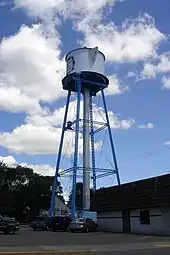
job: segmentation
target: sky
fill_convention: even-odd
[[[105,72],[110,81],[109,87],[105,92],[110,121],[112,129],[120,176],[122,183],[168,173],[170,169],[170,126],[169,109],[170,83],[170,36],[169,16],[170,2],[166,0],[100,0],[96,1],[88,0],[45,0],[7,0],[0,2],[0,159],[12,166],[18,164],[26,165],[32,167],[35,172],[45,175],[53,175],[56,161],[66,98],[66,91],[62,90],[61,80],[65,75],[65,55],[72,49],[83,46],[92,47],[97,47],[106,55]],[[110,147],[108,145],[107,130],[96,137],[95,145],[97,166],[102,167],[113,163]],[[62,160],[63,164],[62,169],[71,165],[72,161],[74,134],[68,131],[65,138]],[[94,119],[100,121],[104,116],[103,107],[100,94],[94,99],[93,110]],[[75,95],[73,95],[69,110],[69,120],[75,120]],[[79,135],[79,164],[82,159],[82,133]],[[100,181],[99,186],[111,185],[110,177]]]

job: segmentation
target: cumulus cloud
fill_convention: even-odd
[[[32,154],[32,155],[37,154],[44,154],[48,153],[50,154],[55,152],[56,150],[56,141],[57,137],[59,140],[60,132],[61,134],[60,129],[58,130],[48,127],[39,127],[30,124],[26,125],[22,125],[13,130],[12,133],[6,132],[1,133],[0,136],[0,145],[6,147],[11,152],[21,153]]]
[[[33,17],[42,18],[46,17],[48,15],[53,15],[54,10],[60,7],[64,4],[65,0],[57,0],[43,1],[43,2],[40,0],[26,0],[28,1],[22,0],[14,0],[15,8],[22,8],[26,9],[29,15]]]
[[[85,40],[81,43],[91,47],[94,45],[98,45],[101,51],[105,53],[107,60],[115,62],[135,62],[140,60],[144,60],[149,57],[154,56],[161,41],[165,39],[165,35],[160,32],[155,26],[154,19],[146,14],[135,19],[133,20],[125,20],[119,29],[113,22],[106,24],[99,23],[101,24],[94,25],[90,22],[81,22],[77,25],[77,29],[85,34]]]
[[[19,153],[24,153],[29,155],[33,155],[56,154],[58,149],[61,135],[61,128],[48,127],[31,125],[32,124],[25,124],[27,125],[22,125],[13,130],[11,133],[7,132],[0,133],[0,145],[6,148],[11,152]],[[75,136],[73,132],[66,132],[64,141],[63,146],[63,154],[69,156],[73,154],[73,150],[74,146]],[[81,132],[79,135],[79,154],[83,154],[83,137]],[[96,151],[101,149],[102,145],[102,141],[96,141],[95,146]]]
[[[65,106],[58,109],[51,113],[48,110],[41,115],[35,115],[27,116],[24,124],[14,129],[11,133],[7,132],[1,132],[0,137],[0,145],[6,148],[11,152],[31,154],[31,155],[38,154],[56,154],[56,148],[58,148],[61,134],[61,125],[63,118]],[[128,130],[134,123],[134,119],[121,119],[115,115],[112,111],[108,112],[111,128]],[[73,150],[74,140],[74,132],[66,132],[65,139],[63,146],[63,151],[65,151],[65,154],[68,155],[72,154]],[[105,122],[105,116],[103,108],[98,108],[95,104],[93,107],[93,115],[94,121]],[[70,103],[70,109],[68,119],[72,121],[75,120],[75,101]],[[83,153],[83,137],[82,133],[79,133],[79,153]],[[100,150],[101,146],[101,142],[96,140],[97,145],[96,146],[96,150]],[[83,104],[81,101],[80,118],[84,117],[83,116]]]
[[[7,157],[0,156],[0,161],[8,165],[9,166],[13,166],[17,165],[17,163],[16,159],[12,156],[5,156]]]
[[[128,90],[128,87],[127,86],[123,86],[121,83],[121,82],[118,77],[114,74],[110,76],[108,76],[109,80],[109,84],[108,88],[105,89],[105,95],[107,96],[111,95],[109,96],[114,95],[119,95],[123,93]]]
[[[162,77],[162,82],[164,90],[165,89],[170,89],[170,77]]]
[[[159,56],[157,56],[152,60],[145,63],[144,62],[144,67],[142,72],[141,73],[142,78],[147,79],[151,79],[155,78],[158,74],[165,74],[170,72],[170,52],[166,52],[168,53],[164,53]]]
[[[104,10],[114,6],[115,2],[123,2],[120,0],[100,0],[96,2],[89,0],[80,1],[76,0],[71,1],[67,0],[55,0],[45,1],[43,4],[41,0],[32,1],[34,0],[15,0],[14,2],[16,8],[24,8],[31,16],[40,18],[41,20],[45,20],[47,15],[53,17],[59,17],[72,20],[74,28],[75,29],[83,33],[85,37],[82,43],[93,48],[96,44],[106,54],[107,60],[120,62],[127,61],[134,62],[139,60],[143,60],[155,54],[160,42],[165,39],[165,35],[160,32],[155,26],[154,18],[146,14],[135,19],[127,19],[119,28],[112,22],[101,24],[104,16]],[[53,18],[50,19],[54,22]]]
[[[128,78],[136,77],[137,74],[135,72],[129,71],[127,75],[127,79]]]
[[[30,114],[39,113],[42,111],[41,107],[37,99],[36,98],[32,98],[24,94],[18,89],[14,87],[12,87],[0,86],[0,109],[12,112],[22,112],[22,111]]]
[[[137,128],[144,129],[153,129],[154,128],[154,124],[150,122],[149,123],[137,126],[139,127]]]
[[[66,94],[62,89],[61,80],[65,73],[65,61],[60,56],[61,51],[60,49],[61,43],[60,36],[57,31],[56,24],[59,18],[71,19],[74,25],[74,28],[83,33],[84,39],[82,43],[92,47],[96,44],[106,54],[107,60],[120,62],[127,61],[135,62],[156,54],[155,53],[159,44],[165,37],[160,31],[156,29],[154,21],[149,15],[145,15],[131,21],[126,20],[119,29],[114,23],[108,23],[102,24],[103,12],[107,6],[108,9],[121,0],[100,0],[94,3],[89,0],[82,1],[52,0],[43,2],[39,0],[29,0],[25,1],[21,0],[14,0],[15,8],[23,8],[31,17],[40,19],[43,23],[30,26],[22,26],[16,34],[7,38],[3,38],[0,44],[0,86],[15,96],[17,103],[13,103],[9,102],[7,106],[2,102],[5,101],[6,95],[2,99],[1,109],[9,110],[13,112],[20,111],[24,111],[29,113],[33,111],[39,111],[39,102],[53,102]],[[110,77],[110,86],[106,91],[106,95],[117,95],[126,91],[128,87],[123,87],[117,76],[113,74]]]
[[[44,126],[48,126],[50,125],[54,127],[61,124],[62,123],[65,110],[65,106],[64,106],[52,112],[47,111],[42,115],[33,115],[26,117],[26,123],[34,125]],[[133,118],[129,119],[123,119],[123,120],[114,113],[111,111],[108,112],[111,128],[118,129],[127,129],[127,126],[131,127],[132,126],[134,122]],[[104,122],[105,124],[106,120],[104,110],[102,107],[98,107],[96,104],[93,104],[93,121]],[[69,107],[68,116],[68,120],[73,121],[75,120],[76,112],[76,101],[71,101]],[[83,119],[83,101],[81,101],[80,104],[80,119]]]
[[[22,107],[26,112],[26,103],[29,110],[31,104],[35,109],[39,110],[38,101],[51,102],[65,95],[65,93],[62,89],[61,80],[65,72],[65,64],[64,60],[60,59],[60,52],[59,48],[60,41],[57,42],[56,36],[45,34],[42,25],[34,25],[31,27],[23,26],[17,34],[7,38],[3,38],[0,45],[0,89],[4,91],[2,101],[6,99],[6,93],[10,93],[11,97],[9,97],[8,102],[11,98],[11,104],[8,108],[13,111],[13,106],[16,110],[17,108],[14,101],[14,107],[13,104],[13,97],[17,99],[17,104],[21,106],[18,108],[18,112]]]
[[[35,154],[54,154],[59,143],[61,132],[61,125],[65,107],[62,107],[54,111],[47,109],[41,109],[41,102],[46,102],[51,103],[65,95],[65,93],[62,89],[61,80],[65,73],[65,61],[60,57],[61,53],[61,38],[57,31],[56,27],[63,19],[71,19],[74,28],[85,36],[81,43],[91,47],[98,46],[100,50],[104,52],[108,61],[113,62],[134,62],[155,56],[160,43],[165,39],[165,35],[160,32],[155,26],[154,19],[146,14],[130,21],[126,20],[119,28],[112,22],[102,24],[103,14],[106,7],[108,11],[116,2],[121,2],[121,0],[99,0],[96,2],[89,0],[80,1],[78,0],[51,0],[47,1],[35,0],[14,0],[15,8],[23,8],[32,17],[36,19],[41,20],[41,24],[29,26],[22,26],[17,33],[7,38],[3,38],[0,44],[0,93],[0,108],[14,112],[19,112],[23,111],[28,113],[24,123],[11,132],[0,132],[0,145],[12,152],[20,153]],[[115,129],[129,129],[135,122],[133,118],[122,119],[112,112],[108,111],[111,127]],[[117,95],[122,93],[128,89],[119,79],[115,74],[109,75],[110,85],[106,91],[106,95]],[[94,105],[93,110],[93,116],[94,120],[103,122],[105,118],[103,109]],[[68,142],[74,140],[72,133],[67,133],[65,138],[64,149],[68,150],[67,154],[72,153],[72,148],[73,142]],[[75,119],[74,111],[70,111],[68,118],[70,121]],[[80,132],[79,139],[80,153],[82,153],[82,135]],[[75,102],[71,102],[71,107],[75,109]],[[81,119],[83,114],[81,101]],[[100,146],[102,141],[98,141]]]
[[[169,146],[170,146],[170,141],[166,141],[164,144],[164,145]]]
[[[50,165],[46,164],[35,165],[21,162],[20,164],[13,156],[5,156],[7,157],[0,156],[0,161],[5,163],[6,164],[11,167],[14,167],[18,165],[25,166],[30,168],[34,170],[35,173],[45,176],[53,176],[55,172],[55,168]]]
[[[54,17],[56,15],[62,16],[65,18],[77,19],[79,18],[81,19],[85,17],[90,17],[95,15],[95,16],[99,17],[101,12],[104,7],[108,6],[112,6],[117,2],[121,1],[122,0],[100,0],[96,2],[89,0],[80,1],[78,0],[52,0],[43,2],[40,0],[26,0],[28,1],[22,0],[14,0],[15,8],[22,8],[26,10],[29,15],[33,17],[37,17],[44,21],[45,20],[50,17]]]

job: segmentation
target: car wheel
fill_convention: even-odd
[[[32,229],[35,231],[38,229],[34,228]]]
[[[11,235],[15,234],[15,227],[14,226],[11,226],[7,227],[7,228],[5,232],[6,234],[10,234]]]

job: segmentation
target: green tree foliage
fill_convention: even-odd
[[[5,163],[0,162],[0,214],[5,215],[16,217],[19,220],[30,220],[34,218],[41,210],[48,210],[50,205],[51,196],[51,192],[50,188],[53,184],[54,177],[48,176],[42,176],[37,174],[32,171],[34,170],[27,167],[20,166],[12,167],[8,167]],[[59,197],[64,201],[63,195],[63,191],[60,183],[58,181],[59,191]]]

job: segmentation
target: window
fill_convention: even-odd
[[[144,210],[146,211],[140,211],[140,224],[145,225],[149,225],[150,223],[150,211],[148,210]]]

